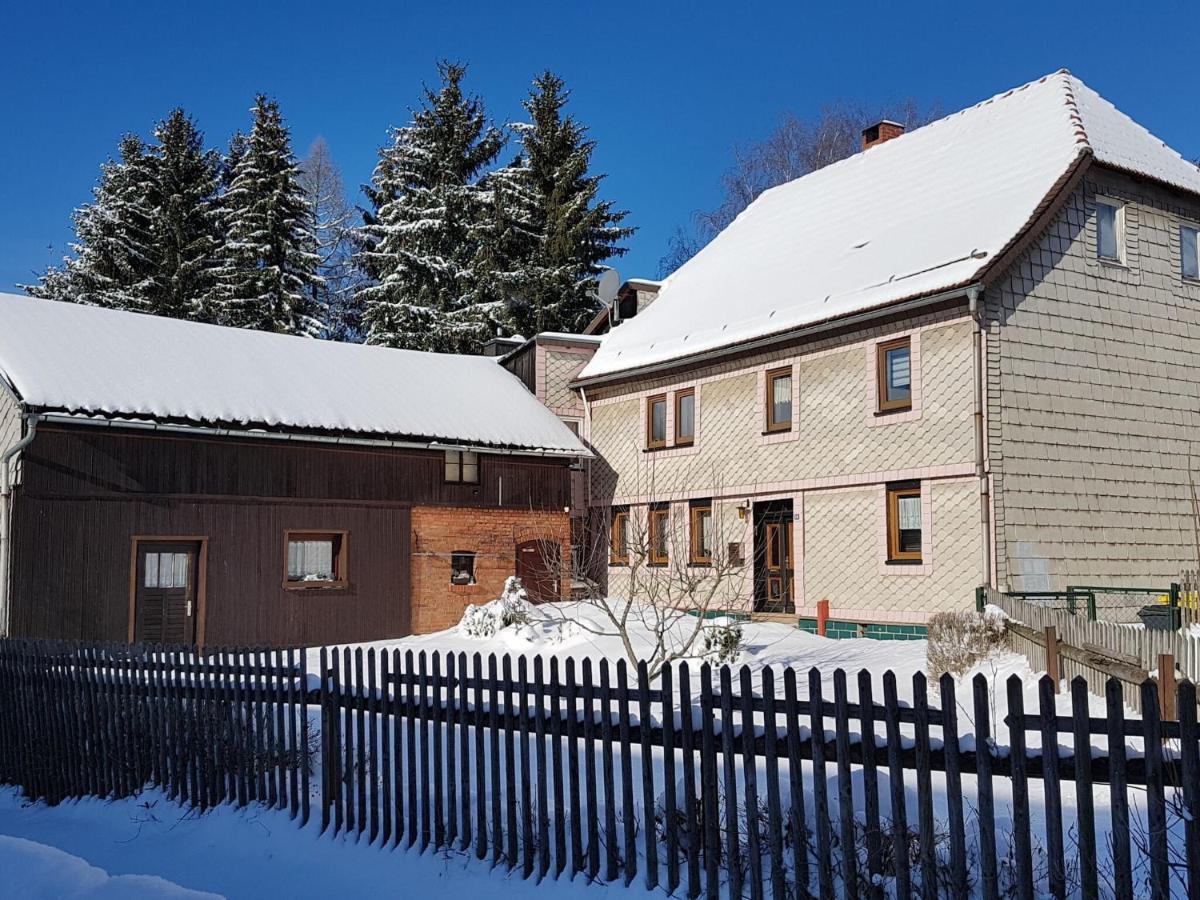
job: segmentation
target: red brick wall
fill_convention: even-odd
[[[471,509],[439,507],[413,507],[411,511],[411,570],[412,598],[411,627],[413,633],[426,633],[447,628],[458,622],[467,605],[485,603],[498,597],[507,577],[515,574],[516,545],[532,539],[551,539],[561,543],[564,567],[570,559],[570,518],[566,512]],[[450,584],[451,554],[456,551],[474,551],[476,585],[462,586]],[[565,571],[561,590],[567,590]]]

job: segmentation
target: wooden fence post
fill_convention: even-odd
[[[1060,693],[1059,641],[1057,635],[1056,625],[1047,625],[1044,630],[1046,665],[1046,673],[1053,683],[1054,694]]]
[[[1157,658],[1158,675],[1157,680],[1157,689],[1161,719],[1165,721],[1175,721],[1178,717],[1177,713],[1176,700],[1177,693],[1175,656],[1171,653],[1160,653]]]

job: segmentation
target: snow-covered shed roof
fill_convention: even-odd
[[[1087,154],[1103,164],[1157,180],[1183,190],[1200,193],[1200,170],[1064,69],[763,193],[705,248],[666,279],[654,303],[613,330],[578,378],[585,380],[659,364],[971,284],[1026,231]]]
[[[302,433],[308,432],[564,455],[589,455],[576,436],[493,358],[419,352],[323,341],[211,325],[0,293],[0,376],[28,408],[85,416]]]

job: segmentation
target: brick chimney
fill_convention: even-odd
[[[882,120],[862,130],[862,151],[904,134],[904,125],[890,120]]]

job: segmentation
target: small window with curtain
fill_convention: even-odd
[[[769,371],[766,377],[766,432],[787,431],[791,429],[793,416],[792,389],[792,369],[790,366]]]
[[[458,483],[479,484],[479,459],[477,453],[470,451],[449,450],[445,452],[445,482]]]
[[[286,531],[285,535],[286,555],[285,587],[291,588],[330,587],[345,587],[347,583],[347,562],[348,532]]]
[[[665,395],[658,395],[647,399],[646,414],[646,445],[648,449],[654,449],[666,446],[666,421],[667,401]]]
[[[610,534],[610,565],[629,565],[629,514],[627,509],[613,510]]]
[[[474,585],[476,581],[475,574],[475,553],[471,551],[461,551],[451,553],[451,584],[458,586]]]
[[[906,337],[877,345],[877,409],[882,413],[910,410],[912,406],[912,383],[911,338]]]
[[[1200,278],[1200,229],[1190,226],[1180,226],[1181,261],[1181,273],[1184,278],[1196,280]]]
[[[649,564],[655,566],[666,566],[669,560],[669,533],[670,511],[668,506],[660,506],[649,509]]]
[[[713,531],[712,500],[698,500],[692,502],[690,506],[690,562],[694,565],[709,565],[712,561]]]
[[[900,563],[919,563],[922,559],[922,498],[919,484],[908,483],[887,486],[887,511],[888,561]]]
[[[675,429],[674,440],[676,445],[689,445],[694,442],[695,428],[695,389],[688,389],[675,393]]]
[[[1124,239],[1124,205],[1117,201],[1103,198],[1096,198],[1096,207],[1097,257],[1111,262],[1124,263],[1125,258]]]

